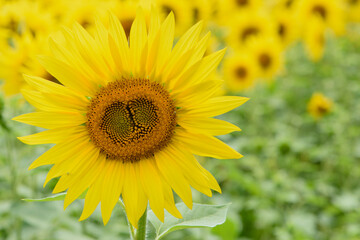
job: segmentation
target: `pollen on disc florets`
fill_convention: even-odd
[[[165,147],[170,141],[176,126],[176,109],[174,103],[166,89],[158,83],[145,79],[124,79],[109,83],[99,91],[91,101],[87,114],[87,127],[92,142],[110,159],[115,159],[125,161],[136,161],[153,156],[158,151]]]

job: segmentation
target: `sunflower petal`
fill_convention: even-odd
[[[245,97],[231,96],[220,96],[222,97],[218,97],[212,98],[205,102],[193,108],[188,110],[187,114],[192,115],[208,117],[212,117],[215,116],[220,115],[240,106],[249,100],[250,99]]]
[[[188,150],[197,155],[202,156],[207,156],[216,158],[221,159],[237,159],[243,156],[237,152],[233,149],[218,139],[214,137],[201,134],[192,133],[179,129],[175,132],[174,138],[181,142]]]
[[[48,130],[34,134],[22,137],[18,137],[19,140],[26,144],[32,145],[43,144],[49,144],[51,143],[56,144],[68,139],[68,137],[74,134],[79,133],[85,130],[83,126],[74,126],[76,127],[71,127],[57,128],[49,130]]]
[[[75,112],[32,112],[34,113],[29,113],[18,116],[12,119],[13,120],[31,125],[48,129],[52,129],[56,128],[67,127],[78,126],[86,122],[85,116],[79,113]]]
[[[192,196],[190,187],[188,182],[180,172],[167,160],[171,158],[171,155],[164,149],[164,150],[159,152],[155,154],[156,163],[159,170],[162,175],[166,180],[168,183],[180,197],[184,202],[191,210],[192,206]]]

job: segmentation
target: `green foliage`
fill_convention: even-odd
[[[154,228],[150,229],[155,233],[148,233],[151,235],[155,235],[154,239],[158,240],[161,239],[168,234],[174,231],[189,228],[214,227],[225,222],[228,208],[230,204],[222,205],[213,205],[197,204],[193,204],[193,209],[191,210],[183,203],[177,203],[176,206],[184,218],[178,219],[166,212],[165,216],[165,220],[163,224],[150,210],[148,218]]]

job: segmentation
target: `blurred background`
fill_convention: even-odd
[[[36,60],[37,55],[48,54],[47,39],[64,26],[70,27],[76,21],[92,33],[96,17],[106,23],[108,10],[112,11],[120,20],[128,34],[139,4],[149,14],[151,4],[165,17],[170,11],[174,11],[176,22],[176,35],[179,36],[200,19],[204,21],[206,28],[204,32],[211,31],[211,40],[206,55],[227,46],[227,53],[222,63],[212,77],[225,80],[220,94],[248,96],[251,100],[239,108],[220,117],[239,126],[244,131],[219,137],[245,156],[238,160],[220,160],[199,158],[200,162],[214,175],[221,185],[223,194],[214,194],[212,199],[193,191],[194,202],[217,204],[232,202],[226,223],[211,229],[193,229],[171,233],[164,239],[257,240],[277,239],[282,240],[318,239],[323,240],[360,240],[360,138],[360,0],[167,0],[149,1],[91,0],[0,0],[0,239],[32,239],[36,240],[63,239],[87,240],[96,239],[129,239],[125,217],[120,208],[116,207],[111,220],[107,226],[103,227],[99,209],[85,222],[77,222],[82,210],[83,200],[78,200],[63,212],[63,202],[25,202],[20,199],[49,196],[57,180],[52,180],[46,187],[42,188],[49,166],[27,171],[29,164],[52,146],[27,146],[15,138],[34,133],[42,129],[10,121],[12,117],[35,110],[23,98],[19,90],[26,86],[22,78],[22,73],[44,77],[54,82],[58,81],[44,70]]]

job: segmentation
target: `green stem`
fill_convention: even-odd
[[[146,238],[146,234],[147,218],[147,208],[146,208],[144,213],[142,217],[140,219],[138,225],[138,230],[136,232],[136,240],[145,240]]]

